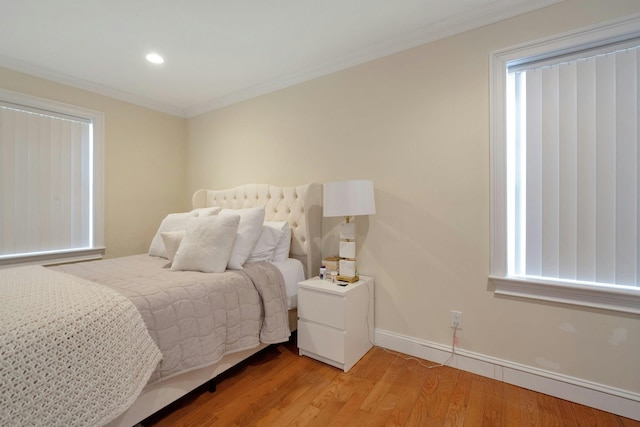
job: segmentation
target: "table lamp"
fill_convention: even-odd
[[[325,183],[323,187],[324,196],[323,207],[323,216],[328,217],[344,216],[346,221],[340,224],[339,265],[339,271],[338,280],[352,283],[358,280],[356,264],[356,246],[355,239],[356,235],[355,224],[350,217],[362,215],[371,215],[376,213],[373,184],[372,180],[350,180]]]

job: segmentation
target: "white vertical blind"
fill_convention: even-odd
[[[2,205],[0,209],[0,256],[81,249],[92,247],[92,182],[91,165],[92,125],[91,121],[7,103],[0,103],[0,198]]]
[[[508,80],[517,86],[509,92],[520,98],[514,101],[516,117],[526,116],[524,137],[516,139],[517,131],[510,133],[510,143],[517,146],[512,150],[522,156],[520,169],[513,176],[521,180],[526,196],[521,198],[512,190],[510,195],[516,206],[509,215],[515,216],[519,208],[526,212],[526,226],[514,228],[516,235],[510,262],[514,269],[509,274],[630,286],[638,286],[640,262],[640,203],[638,195],[640,188],[640,153],[638,149],[640,128],[640,60],[639,47],[626,47],[621,50],[549,61],[508,71],[514,76]],[[524,264],[513,261],[524,258]]]
[[[640,239],[639,229],[640,215],[638,208],[638,197],[640,177],[639,172],[640,167],[639,134],[640,97],[638,90],[639,86],[640,62],[639,48],[615,55],[616,100],[615,111],[617,112],[615,127],[617,133],[615,158],[616,170],[615,180],[616,196],[615,266],[616,282],[628,284],[638,282],[640,264],[637,263]]]
[[[592,89],[595,85],[595,59],[590,59],[576,64],[576,102],[578,117],[577,125],[578,130],[577,167],[577,203],[576,234],[580,237],[570,243],[576,247],[577,258],[576,263],[576,277],[580,280],[595,282],[595,265],[594,261],[596,254],[596,202],[593,196],[596,192],[596,94]],[[577,102],[577,95],[580,94],[581,103]]]
[[[558,94],[558,104],[563,106],[563,120],[558,120],[558,165],[562,165],[558,170],[558,204],[558,277],[577,277],[577,248],[575,243],[577,239],[578,195],[577,191],[578,185],[578,128],[577,124],[578,106],[575,101],[577,97],[577,85],[573,84],[576,80],[577,64],[573,62],[560,67],[558,78],[559,89]]]

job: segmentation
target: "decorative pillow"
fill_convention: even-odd
[[[197,213],[191,212],[187,212],[185,213],[173,213],[166,216],[161,223],[151,243],[148,254],[154,256],[167,258],[166,250],[161,235],[162,232],[184,230],[186,227],[189,220],[196,217]]]
[[[184,237],[176,253],[171,267],[172,271],[199,271],[207,273],[220,273],[225,271],[237,232],[240,219],[240,215],[230,215],[220,216],[216,215],[194,219],[187,225]]]
[[[237,233],[227,267],[230,269],[242,270],[242,267],[251,254],[259,238],[262,231],[262,226],[264,221],[265,211],[264,207],[254,207],[256,208],[237,209],[239,210],[229,209],[223,209],[218,216],[235,215],[240,215],[240,220]]]
[[[247,260],[247,263],[251,262],[270,261],[273,259],[274,252],[280,240],[283,233],[282,227],[274,227],[269,225],[265,222],[262,227],[262,232],[259,239],[254,248],[250,256]]]
[[[176,253],[179,247],[181,242],[185,235],[185,230],[179,230],[181,231],[160,232],[164,244],[167,256],[169,260],[173,261]]]
[[[291,241],[291,230],[288,223],[284,220],[284,225],[280,225],[281,229],[283,232],[276,248],[275,248],[272,261],[285,261],[289,258]],[[277,224],[282,224],[282,222],[265,222],[265,224],[272,226],[277,226]]]
[[[222,209],[223,208],[217,207],[208,207],[206,208],[197,208],[192,210],[191,213],[196,213],[196,216],[200,217],[207,216],[215,215],[219,214]]]

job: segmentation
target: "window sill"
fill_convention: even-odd
[[[105,251],[105,247],[98,247],[94,248],[78,249],[73,250],[42,253],[26,255],[10,256],[0,258],[0,268],[5,268],[26,265],[50,265],[101,259]]]
[[[539,279],[489,276],[495,287],[494,294],[503,295],[575,305],[636,314],[640,314],[640,289],[636,289],[624,287],[600,287],[591,285],[575,284]]]

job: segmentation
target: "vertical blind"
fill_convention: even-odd
[[[92,247],[92,120],[59,114],[0,101],[0,257],[86,248]]]
[[[639,152],[640,115],[640,41],[632,47],[609,47],[608,52],[597,52],[509,69],[509,82],[514,110],[508,138],[510,160],[513,164],[510,211],[510,275],[533,276],[563,280],[632,286],[638,286],[640,262],[640,197]]]

